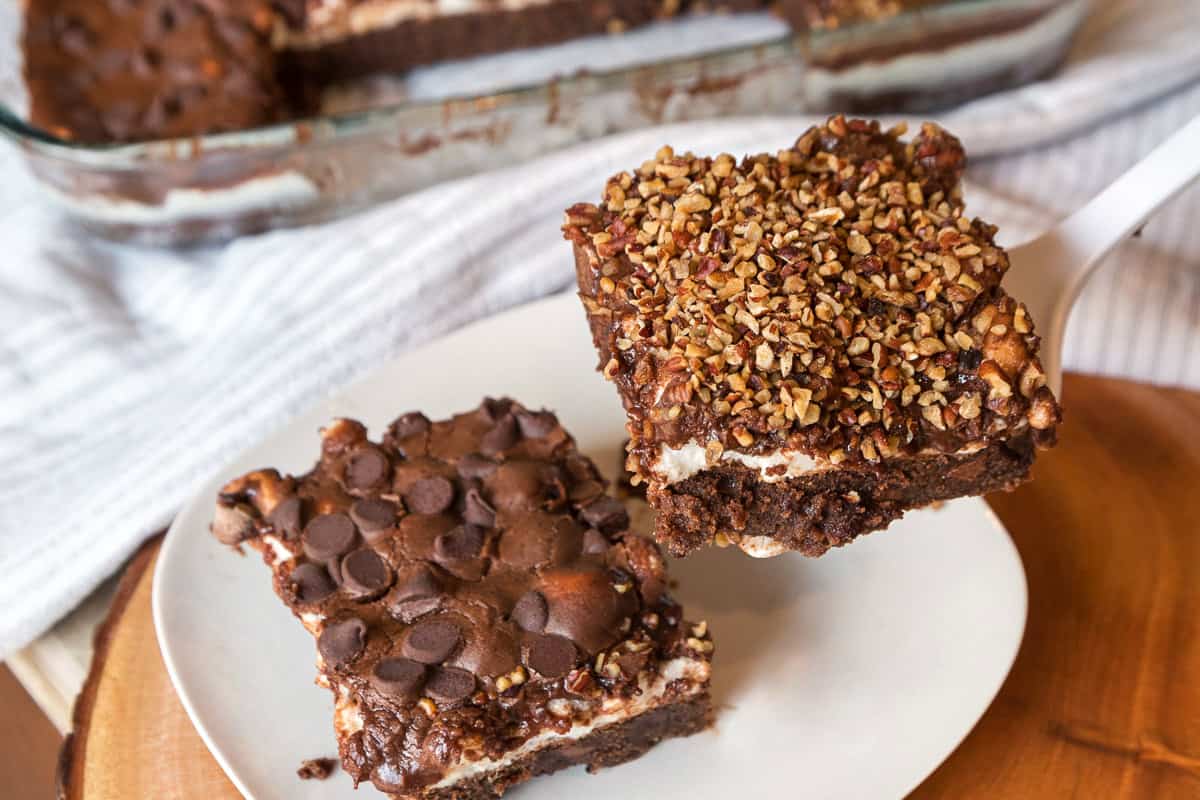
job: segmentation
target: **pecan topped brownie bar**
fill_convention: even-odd
[[[220,492],[212,531],[224,543],[257,548],[274,571],[276,591],[317,639],[319,682],[335,693],[335,729],[344,769],[397,798],[493,798],[510,785],[578,763],[601,768],[636,758],[662,738],[696,733],[709,722],[708,679],[712,646],[704,624],[690,625],[668,593],[664,561],[653,542],[628,532],[628,516],[552,413],[529,411],[510,400],[488,400],[477,409],[436,423],[415,412],[396,419],[380,443],[371,442],[360,423],[339,419],[322,432],[322,457],[310,473],[295,478],[264,469],[233,480]]]
[[[564,233],[574,246],[579,287],[604,375],[615,383],[629,416],[628,468],[658,511],[656,537],[679,556],[709,543],[735,543],[756,556],[793,550],[814,556],[891,522],[906,510],[953,497],[1012,487],[1027,477],[1036,450],[1053,445],[1060,413],[1037,356],[1039,341],[1025,309],[1000,286],[1009,259],[994,241],[994,227],[965,215],[960,182],[966,159],[958,139],[930,123],[909,143],[875,123],[836,116],[775,155],[699,157],[662,148],[653,160],[609,180],[600,204],[577,204],[568,210]]]

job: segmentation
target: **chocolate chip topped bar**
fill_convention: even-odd
[[[276,121],[284,117],[284,99],[276,82],[275,55],[270,43],[274,12],[267,2],[232,3],[220,0],[28,0],[22,34],[25,79],[29,88],[31,122],[60,137],[85,141],[121,142],[243,129]]]
[[[931,502],[1013,487],[1026,479],[1037,450],[1053,445],[1061,414],[1038,358],[1039,341],[1027,312],[1001,285],[1009,259],[994,241],[995,227],[966,216],[960,189],[966,156],[958,139],[929,123],[910,142],[872,122],[837,117],[804,133],[792,147],[771,155],[702,157],[662,148],[652,160],[608,180],[600,205],[579,203],[568,210],[564,233],[574,246],[579,290],[605,377],[615,383],[628,415],[628,468],[658,512],[655,537],[673,553],[682,556],[704,545],[734,543],[755,556],[794,550],[815,556]]]
[[[624,506],[606,494],[600,474],[550,412],[528,410],[510,400],[487,400],[477,409],[436,423],[415,412],[394,421],[381,442],[371,442],[362,424],[342,418],[322,431],[321,459],[309,473],[295,477],[264,469],[233,480],[219,494],[212,530],[223,543],[257,549],[274,572],[274,589],[317,640],[319,679],[335,695],[335,728],[343,766],[356,782],[368,781],[395,798],[495,798],[511,785],[578,763],[596,769],[637,758],[661,739],[697,733],[710,723],[709,670],[713,646],[705,624],[691,625],[669,595],[665,565],[654,542],[629,532]]]

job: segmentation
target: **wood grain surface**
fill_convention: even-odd
[[[1019,547],[1030,582],[1030,613],[1025,640],[1011,675],[983,720],[949,759],[912,795],[916,798],[1200,798],[1200,470],[1200,395],[1115,381],[1069,376],[1065,389],[1066,422],[1059,447],[1039,460],[1034,481],[1012,494],[989,498]],[[151,544],[131,564],[109,620],[100,634],[95,665],[75,712],[75,733],[63,747],[59,796],[73,800],[123,800],[143,797],[218,800],[238,797],[193,730],[171,688],[160,659],[150,616],[150,578],[157,547]]]
[[[0,667],[0,738],[0,798],[39,800],[52,798],[56,762],[61,740],[61,736],[8,669]]]

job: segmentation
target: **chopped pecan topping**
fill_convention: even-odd
[[[906,143],[903,127],[884,132],[878,123],[835,117],[803,134],[792,147],[771,155],[702,157],[662,147],[651,161],[609,179],[600,205],[578,204],[569,209],[564,230],[591,272],[580,276],[585,308],[612,336],[602,372],[621,386],[632,415],[631,448],[643,478],[662,443],[677,445],[690,439],[749,452],[795,449],[832,462],[873,461],[928,449],[946,452],[989,438],[1011,436],[1028,428],[1032,399],[1045,384],[1033,325],[1024,308],[999,288],[1009,257],[994,241],[995,227],[965,215],[960,183],[966,160],[960,141],[932,123]],[[1035,413],[1040,425],[1053,418],[1044,407]]]

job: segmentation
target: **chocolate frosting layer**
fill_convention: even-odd
[[[659,661],[682,656],[705,659],[712,646],[685,631],[677,605],[664,593],[667,582],[663,559],[651,541],[627,532],[629,518],[620,504],[604,494],[601,476],[550,412],[530,412],[509,399],[487,400],[476,410],[436,423],[416,413],[397,418],[380,443],[370,442],[362,424],[342,418],[322,431],[322,456],[314,470],[296,479],[265,469],[230,482],[220,494],[214,530],[224,542],[255,544],[275,568],[277,592],[316,635],[323,679],[337,693],[351,693],[361,725],[343,734],[341,744],[346,769],[358,780],[373,780],[382,790],[412,792],[437,781],[463,754],[499,756],[548,726],[560,730],[578,710],[588,714],[607,698],[630,698]]]

